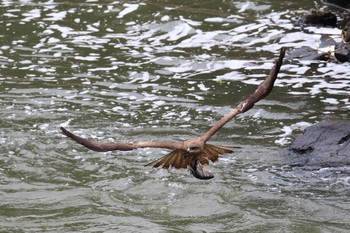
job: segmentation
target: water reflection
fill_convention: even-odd
[[[165,154],[163,150],[145,149],[131,152],[99,153],[90,152],[72,143],[58,133],[58,126],[64,124],[80,135],[109,141],[170,140],[185,139],[202,133],[211,124],[255,89],[271,68],[273,60],[281,47],[297,48],[303,46],[317,48],[320,35],[329,34],[336,39],[340,38],[340,30],[325,28],[300,28],[295,23],[302,14],[300,4],[306,9],[315,7],[313,2],[291,1],[288,6],[280,1],[228,2],[222,1],[180,2],[176,5],[166,2],[147,1],[122,3],[107,1],[68,2],[2,1],[0,5],[1,16],[0,69],[1,96],[0,165],[1,224],[3,231],[151,231],[203,231],[282,232],[334,231],[345,232],[348,228],[349,171],[348,167],[330,168],[294,168],[281,165],[282,146],[286,146],[306,127],[324,118],[349,118],[349,64],[291,60],[285,62],[272,94],[249,111],[228,124],[213,138],[212,143],[243,146],[232,156],[224,156],[219,163],[208,167],[216,176],[214,180],[202,182],[195,180],[185,171],[150,170],[142,165]]]

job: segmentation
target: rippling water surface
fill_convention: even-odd
[[[59,134],[58,126],[62,125],[82,136],[108,141],[168,140],[173,141],[200,135],[213,123],[253,91],[268,73],[281,47],[294,48],[305,46],[317,48],[320,36],[326,34],[340,41],[340,30],[331,28],[299,27],[297,21],[304,12],[322,3],[318,1],[176,1],[121,2],[117,1],[0,1],[0,127],[0,230],[6,232],[117,232],[214,232],[347,232],[350,228],[350,170],[347,166],[318,168],[286,166],[282,158],[283,149],[308,126],[324,119],[349,119],[350,64],[329,62],[286,60],[272,93],[268,98],[255,105],[253,109],[231,121],[212,138],[211,142],[223,145],[242,146],[232,155],[224,155],[217,164],[208,167],[216,176],[208,181],[197,180],[184,171],[153,170],[143,165],[168,153],[159,149],[141,149],[129,152],[100,153],[89,151]]]

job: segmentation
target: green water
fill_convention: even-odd
[[[329,34],[339,40],[340,29],[307,27],[301,29],[296,23],[304,11],[321,5],[321,1],[255,1],[251,2],[219,1],[137,1],[133,2],[101,1],[0,1],[0,232],[348,232],[350,228],[350,167],[311,168],[307,167],[293,168],[285,165],[281,155],[295,137],[308,126],[324,119],[349,119],[349,64],[286,60],[272,93],[253,108],[230,122],[211,139],[212,144],[242,146],[235,154],[222,156],[218,163],[206,167],[216,175],[214,179],[207,181],[196,180],[186,171],[154,170],[143,165],[166,154],[166,149],[141,149],[129,152],[101,153],[90,151],[60,135],[58,127],[63,125],[80,136],[97,138],[106,141],[130,142],[142,140],[177,141],[200,135],[212,124],[251,93],[267,75],[282,46],[289,48],[308,46],[317,48],[320,35]]]

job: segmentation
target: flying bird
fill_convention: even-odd
[[[182,168],[184,169],[188,168],[192,175],[199,179],[210,179],[214,177],[214,175],[208,171],[204,170],[204,166],[209,164],[209,160],[214,163],[218,161],[220,155],[228,153],[234,153],[233,149],[240,147],[220,146],[209,144],[206,142],[229,121],[239,114],[247,111],[253,107],[255,103],[264,98],[270,93],[272,89],[282,64],[286,49],[281,47],[279,58],[277,59],[268,76],[257,88],[254,93],[250,95],[227,114],[218,121],[206,132],[200,136],[183,141],[175,142],[153,141],[143,141],[132,143],[108,143],[96,141],[95,139],[89,138],[82,138],[72,133],[63,127],[60,127],[62,133],[76,142],[86,147],[91,150],[99,152],[104,152],[117,150],[122,151],[130,151],[139,148],[157,148],[170,149],[173,151],[157,160],[145,165],[146,166],[161,167],[165,169],[168,169],[172,167],[178,169]]]

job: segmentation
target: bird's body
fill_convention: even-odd
[[[218,161],[220,155],[228,153],[232,153],[235,152],[228,147],[222,147],[209,144],[205,144],[203,150],[192,152],[186,150],[180,149],[175,149],[170,153],[161,158],[146,165],[145,166],[161,167],[167,169],[173,167],[177,169],[184,168],[188,168],[189,166],[193,168],[193,164],[197,162],[203,165],[208,165],[210,161],[214,163]]]
[[[128,151],[146,147],[172,149],[172,152],[159,159],[148,164],[145,166],[161,167],[167,169],[172,167],[177,169],[184,168],[188,168],[193,176],[199,179],[210,179],[214,177],[211,173],[204,170],[204,166],[209,164],[209,161],[217,162],[220,155],[235,152],[231,149],[238,147],[215,146],[217,145],[206,144],[208,140],[228,122],[233,119],[236,115],[247,111],[253,107],[255,103],[264,98],[271,92],[281,66],[285,53],[285,48],[281,48],[280,55],[275,65],[271,70],[269,76],[257,87],[256,91],[219,120],[206,132],[199,137],[193,138],[188,140],[176,142],[143,141],[139,142],[126,144],[120,143],[107,143],[99,142],[93,139],[88,139],[80,137],[70,132],[61,126],[60,128],[63,134],[69,137],[78,143],[92,150],[101,152],[117,150],[124,151]]]

